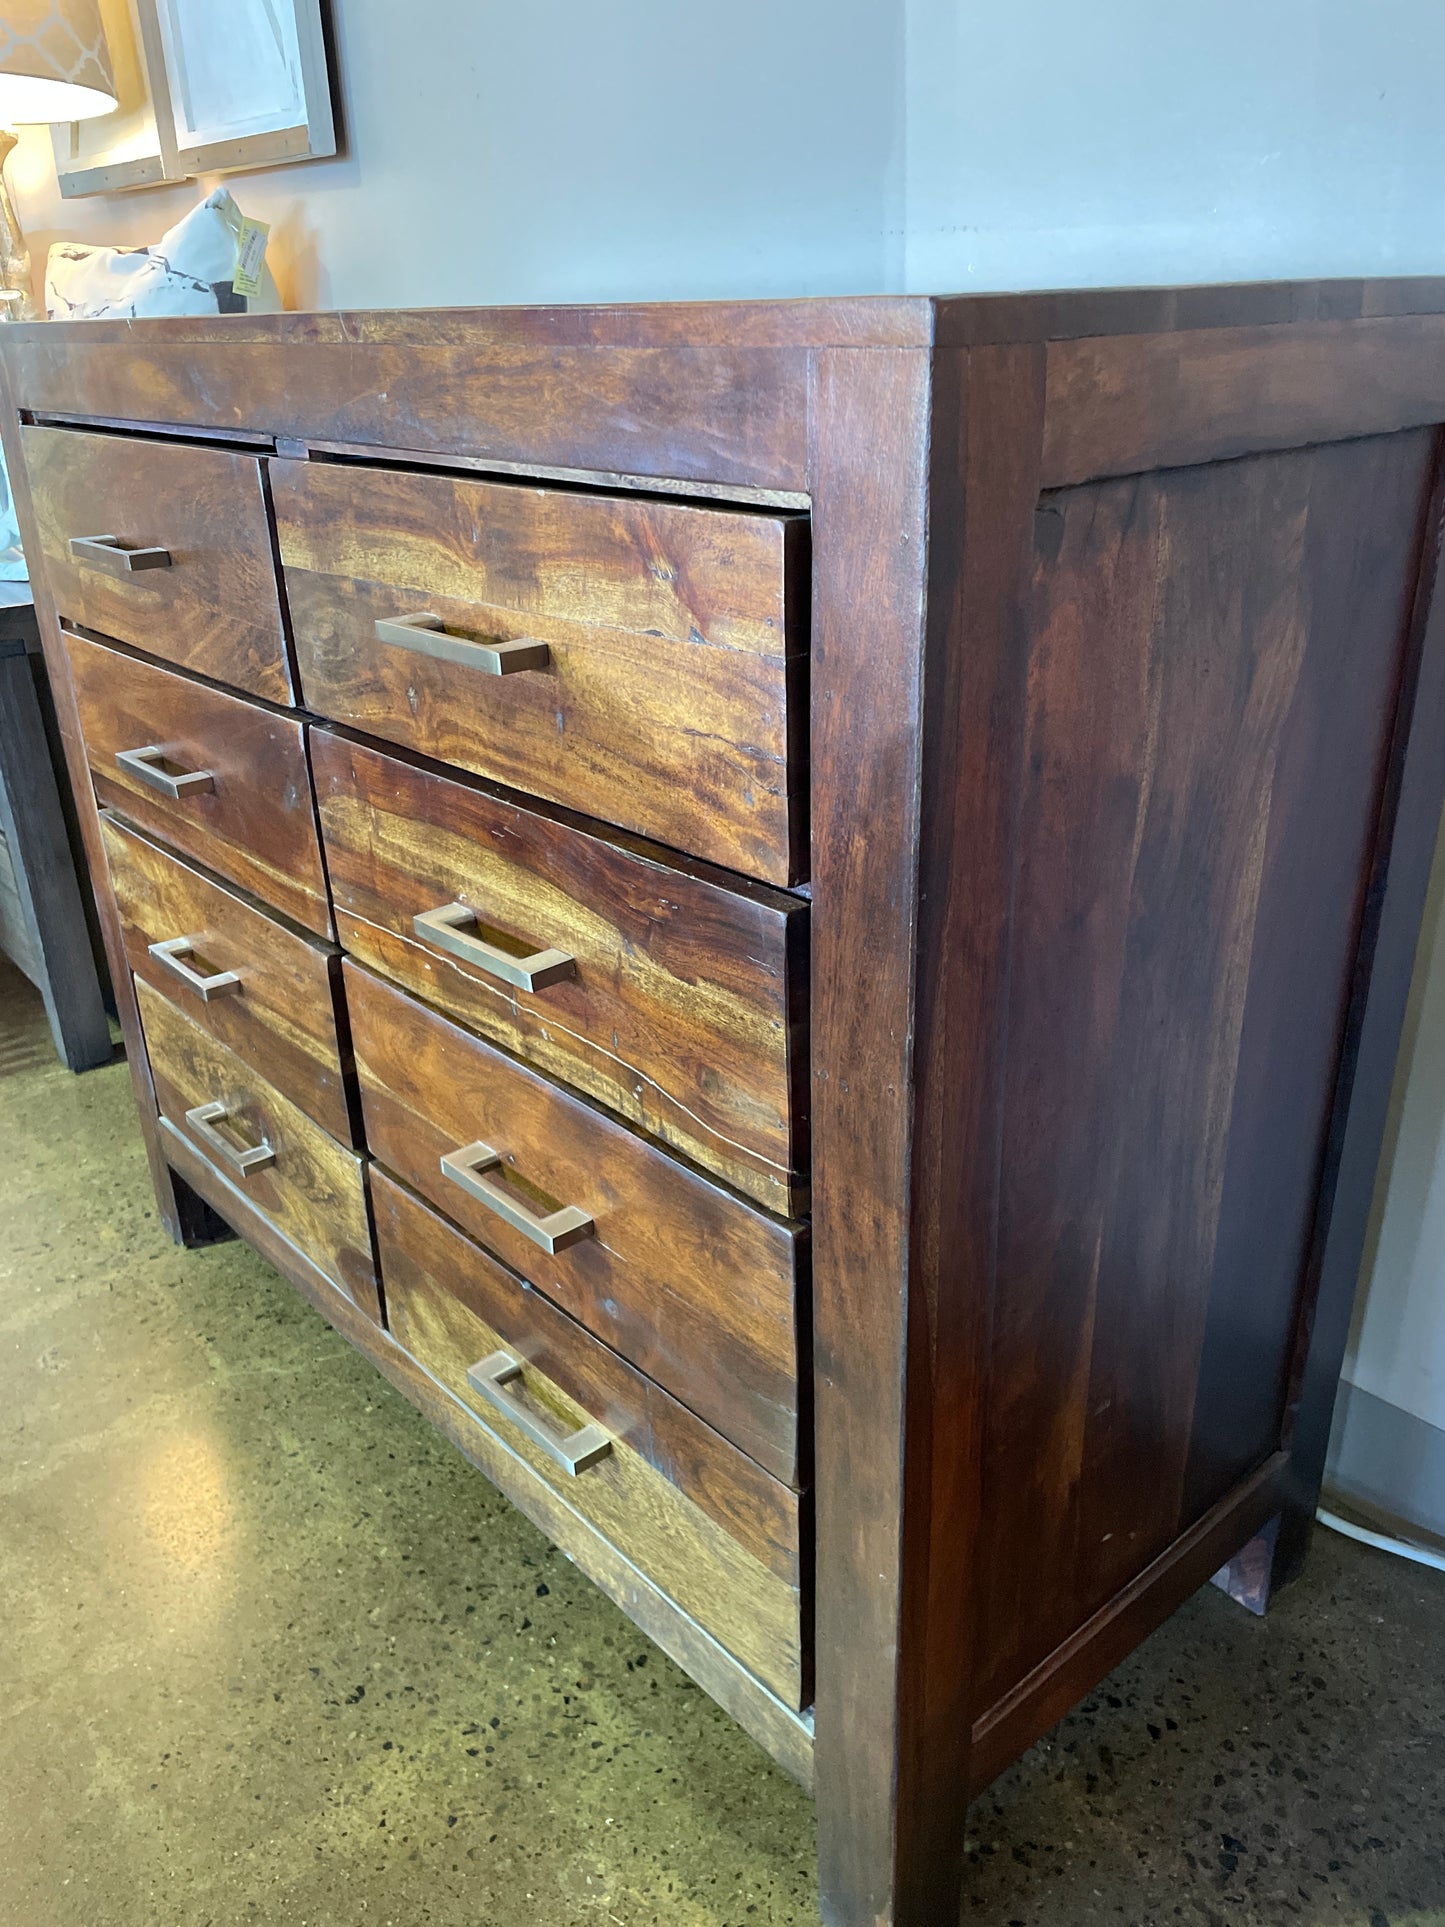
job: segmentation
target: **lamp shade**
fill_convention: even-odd
[[[96,117],[116,110],[117,100],[112,69],[97,0],[0,0],[0,124],[46,123]]]

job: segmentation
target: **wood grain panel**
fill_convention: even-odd
[[[1358,924],[1362,856],[1372,830],[1417,550],[1430,438],[1408,435],[1111,482],[1043,498],[1036,520],[1034,601],[1015,914],[986,1470],[983,1700],[1000,1696],[1065,1637],[1071,1624],[1133,1579],[1241,1470],[1237,1459],[1185,1494],[1192,1438],[1229,1414],[1237,1453],[1260,1458],[1278,1443],[1282,1393]],[[1253,1391],[1247,1414],[1219,1390],[1224,1364],[1203,1373],[1211,1317],[1235,1350],[1243,1300],[1273,1333],[1273,1355],[1241,1366]]]
[[[337,1025],[336,999],[340,994],[339,952],[281,925],[229,889],[184,864],[160,846],[106,814],[101,821],[111,884],[120,913],[127,959],[132,971],[177,1005],[344,1144],[355,1142]],[[206,1002],[190,991],[150,953],[149,945],[185,936],[194,946],[186,964],[205,975],[232,971],[241,979],[238,989]]]
[[[612,840],[317,729],[310,740],[319,815],[339,933],[349,952],[685,1153],[776,1212],[793,1217],[806,1211],[806,904],[759,886],[740,888],[639,847]],[[557,948],[575,960],[575,974],[531,992],[509,986],[481,966],[432,947],[414,934],[414,917],[457,901],[474,910],[490,941],[519,954]]]
[[[756,1560],[792,1587],[800,1585],[800,1500],[798,1494],[769,1475],[716,1432],[403,1187],[376,1168],[369,1178],[384,1279],[391,1267],[421,1272],[454,1296],[505,1345],[728,1532]],[[389,1300],[390,1328],[405,1342],[401,1311]],[[486,1417],[488,1409],[468,1390],[463,1396]]]
[[[296,718],[274,712],[66,631],[64,635],[96,797],[140,825],[322,936],[333,934],[306,756],[304,725]],[[214,790],[169,800],[117,765],[116,752],[157,745],[179,770],[214,772]]]
[[[403,1205],[399,1218],[383,1212],[383,1262],[390,1328],[404,1347],[540,1476],[559,1491],[647,1575],[702,1624],[790,1706],[802,1705],[801,1617],[798,1591],[774,1575],[621,1438],[603,1460],[573,1477],[471,1389],[466,1370],[498,1349],[505,1339],[460,1293],[478,1255],[468,1241],[432,1213]],[[599,1413],[568,1394],[539,1370],[526,1370],[521,1397],[536,1418],[562,1433],[597,1421]]]
[[[977,1782],[973,1737],[978,1651],[988,1372],[1001,1170],[999,1153],[1009,1039],[999,1016],[1007,993],[1019,785],[1002,774],[1017,767],[1027,709],[1027,620],[1044,396],[1043,348],[1028,344],[939,353],[934,359],[930,444],[929,587],[917,936],[909,1306],[913,1343],[909,1402],[915,1443],[904,1505],[905,1631],[899,1718],[898,1862],[900,1891],[917,1918],[944,1917],[954,1911],[963,1865],[966,1798]]]
[[[1301,573],[1308,586],[1309,674],[1301,678],[1278,748],[1206,1331],[1203,1340],[1180,1522],[1191,1523],[1280,1444],[1284,1398],[1302,1295],[1310,1286],[1308,1254],[1358,945],[1385,767],[1394,720],[1437,431],[1422,430],[1315,453]]]
[[[437,341],[435,317],[420,317],[414,340],[403,330],[367,344],[280,329],[248,342],[219,338],[202,345],[117,339],[30,344],[24,355],[27,404],[37,409],[152,423],[237,428],[261,424],[278,436],[322,433],[328,438],[427,455],[449,451],[535,464],[794,490],[805,488],[805,430],[789,400],[803,385],[807,354],[798,348],[739,348],[711,343],[672,349],[643,345],[606,350],[500,342],[487,361],[487,336],[459,326]]]
[[[162,1119],[157,1133],[178,1181],[195,1190],[199,1205],[253,1244],[350,1345],[356,1348],[542,1531],[556,1543],[567,1542],[569,1557],[639,1629],[669,1655],[801,1785],[812,1788],[812,1724],[810,1715],[789,1708],[636,1567],[552,1487],[410,1356],[372,1317],[358,1308],[248,1200]]]
[[[213,1102],[225,1103],[229,1117],[218,1129],[242,1148],[268,1143],[276,1155],[274,1164],[237,1181],[247,1198],[355,1302],[376,1316],[379,1304],[362,1159],[339,1144],[226,1046],[199,1027],[143,980],[136,988],[147,1052],[161,1113],[201,1156],[214,1165],[217,1158],[186,1122],[185,1112]]]
[[[904,1490],[923,1476],[928,1420],[927,1331],[910,1288],[908,1187],[914,1031],[914,941],[923,743],[923,663],[926,614],[928,449],[932,427],[931,368],[923,355],[836,351],[817,356],[811,408],[815,471],[814,540],[821,564],[815,588],[811,701],[814,869],[812,992],[816,1264],[814,1316],[817,1482],[817,1770],[821,1888],[838,1923],[887,1923],[930,1888],[938,1853],[899,1851],[914,1822],[898,1805],[904,1786],[899,1750],[913,1755],[914,1734],[899,1723],[905,1603],[922,1575],[904,1570]]]
[[[788,619],[789,579],[799,524],[775,516],[323,463],[276,462],[272,470],[278,532],[303,688],[309,707],[415,749],[774,883],[794,882],[792,792],[804,779],[789,759],[789,658],[805,644]],[[377,640],[375,622],[431,612],[464,639],[541,639],[551,651],[546,667],[500,677]]]
[[[95,891],[95,909],[116,1004],[159,1219],[170,1238],[190,1242],[222,1234],[225,1229],[212,1211],[168,1165],[161,1146],[155,1099],[112,893],[104,886]],[[93,880],[105,876],[105,858],[69,662],[43,565],[36,572],[32,586],[55,713],[88,869]],[[5,461],[22,541],[38,554],[41,548],[20,434],[21,427],[11,381],[14,370],[0,343],[0,432],[3,436]]]
[[[777,1476],[791,1484],[798,1466],[798,1283],[802,1229],[766,1216],[592,1108],[348,961],[343,968],[368,1144],[378,1159],[612,1347]],[[476,1140],[503,1153],[506,1177],[535,1210],[573,1204],[593,1216],[596,1232],[552,1257],[441,1174],[439,1158]]]
[[[279,704],[293,699],[260,465],[255,457],[220,450],[29,425],[22,432],[48,579],[62,617]],[[171,565],[117,577],[77,560],[68,548],[71,537],[112,534],[129,547],[155,546],[168,551]]]
[[[1043,484],[1049,488],[1165,467],[1200,464],[1257,452],[1387,433],[1437,422],[1445,389],[1445,314],[1305,323],[1285,329],[1266,326],[1188,330],[1145,336],[1110,336],[1053,343],[1049,349]]]

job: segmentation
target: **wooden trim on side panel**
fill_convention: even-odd
[[[1280,1452],[1172,1544],[1133,1581],[973,1725],[970,1792],[976,1795],[1046,1732],[1248,1541],[1280,1507],[1288,1474],[1288,1457]]]
[[[1225,328],[1145,336],[1115,336],[1050,344],[1041,487],[1061,487],[1099,478],[1209,462],[1270,450],[1391,432],[1438,422],[1445,393],[1445,314],[1302,324],[1287,328]]]

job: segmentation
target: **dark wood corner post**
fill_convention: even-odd
[[[1022,728],[1026,637],[1021,633],[1043,427],[1043,348],[1034,345],[976,349],[827,351],[817,356],[811,397],[816,593],[813,676],[815,1063],[844,1067],[814,1080],[816,1425],[817,1429],[817,1772],[822,1910],[831,1927],[929,1927],[957,1916],[975,1698],[968,1572],[981,1493],[979,1416],[991,1294],[999,1148],[1001,993],[1006,964],[1014,798],[997,779]],[[969,490],[969,473],[990,475],[988,490]]]

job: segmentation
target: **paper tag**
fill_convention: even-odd
[[[266,247],[269,234],[269,224],[245,217],[242,222],[237,247],[237,260],[232,283],[235,293],[252,297],[260,292],[260,280],[264,267]]]

